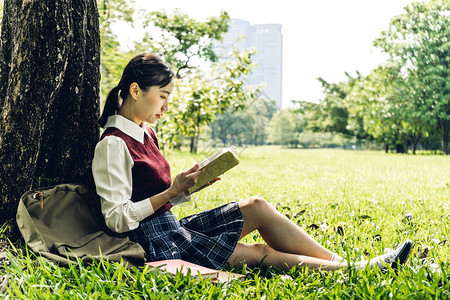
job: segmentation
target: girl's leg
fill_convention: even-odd
[[[308,265],[311,269],[333,270],[347,267],[347,262],[331,261],[333,253],[322,246],[299,227],[280,213],[271,205],[263,199],[258,197],[254,197],[239,203],[240,208],[244,217],[244,222],[242,232],[240,238],[257,229],[265,241],[269,246],[261,244],[247,245],[239,243],[228,261],[235,266],[239,266],[245,260],[251,266],[258,265],[263,257],[266,265],[273,265],[280,269],[288,269],[295,265]],[[385,270],[387,265],[398,267],[397,262],[401,265],[406,262],[411,251],[413,244],[411,240],[407,239],[394,250],[382,255],[375,257],[369,261],[363,261],[355,263],[356,267],[363,268],[367,265],[370,267],[377,266]]]
[[[347,263],[342,263],[306,256],[289,253],[279,252],[264,244],[254,244],[250,245],[246,244],[238,243],[233,253],[227,261],[234,267],[240,268],[245,260],[248,266],[253,267],[258,266],[262,259],[264,264],[274,266],[281,270],[288,270],[297,265],[302,266],[307,266],[311,269],[318,270],[316,269],[327,270],[334,270],[347,267]]]
[[[249,233],[257,229],[264,240],[268,245],[279,253],[290,254],[296,254],[293,259],[297,259],[299,255],[321,259],[317,263],[323,263],[323,260],[331,260],[333,253],[321,245],[316,241],[302,229],[279,212],[270,204],[262,198],[258,197],[253,197],[239,203],[240,208],[244,218],[244,222],[241,237],[242,238]],[[273,254],[277,257],[283,254]]]

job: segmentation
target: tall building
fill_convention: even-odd
[[[257,65],[253,70],[248,79],[249,85],[256,86],[265,83],[264,93],[271,99],[275,99],[279,108],[282,108],[282,55],[283,47],[282,24],[263,24],[251,25],[248,21],[237,19],[231,19],[228,33],[222,42],[215,45],[214,49],[219,55],[223,56],[230,52],[236,46],[240,51],[250,48],[255,48],[258,52],[252,57],[252,61]]]

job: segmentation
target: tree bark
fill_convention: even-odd
[[[416,154],[416,150],[418,142],[416,139],[413,139],[411,143],[412,153],[414,155]]]
[[[198,149],[198,141],[199,137],[197,133],[194,133],[194,136],[191,137],[190,148],[190,153],[195,153],[193,154],[197,153]]]
[[[450,120],[447,120],[439,118],[438,120],[439,122],[441,134],[441,138],[442,150],[444,155],[448,155],[449,153],[449,148],[450,128]]]
[[[411,142],[412,154],[415,156],[418,143],[421,138],[421,133],[420,133],[422,129],[420,128],[417,132],[416,134],[412,134],[411,137]]]
[[[97,5],[95,0],[6,0],[4,8],[1,53],[0,94],[1,113],[0,122],[0,179],[2,183],[0,190],[0,223],[15,224],[14,220],[18,202],[22,194],[40,182],[39,178],[48,178],[52,184],[68,182],[92,184],[90,167],[94,149],[99,135],[99,128],[96,122],[99,114],[100,42]]]
[[[406,134],[401,134],[401,141],[404,152],[402,153],[408,154],[408,141],[405,135]]]

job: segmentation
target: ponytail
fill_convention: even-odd
[[[106,100],[103,112],[101,116],[98,121],[99,124],[103,129],[106,124],[108,118],[116,113],[119,108],[119,95],[120,87],[116,85],[109,93]]]
[[[106,124],[108,118],[116,113],[120,106],[119,99],[121,99],[125,102],[129,94],[130,85],[135,81],[143,91],[147,91],[148,88],[152,86],[159,86],[163,87],[171,83],[174,77],[174,73],[168,65],[157,56],[147,53],[143,53],[134,57],[127,65],[124,70],[118,85],[110,91],[106,100],[103,112],[97,123],[103,128]]]

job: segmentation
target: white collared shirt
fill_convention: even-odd
[[[96,145],[95,152],[92,164],[92,169],[97,193],[100,197],[101,205],[101,209],[105,219],[106,224],[112,231],[119,232],[125,232],[136,229],[141,221],[154,213],[154,210],[149,198],[136,202],[131,201],[132,189],[132,168],[134,163],[124,140],[116,136],[111,135],[104,138]],[[141,127],[135,123],[119,115],[115,115],[108,118],[105,128],[112,127],[116,128],[142,144],[144,143],[144,135],[146,134],[152,139],[148,132],[145,124]],[[188,201],[191,197],[186,197],[183,191],[169,201],[174,205]]]

